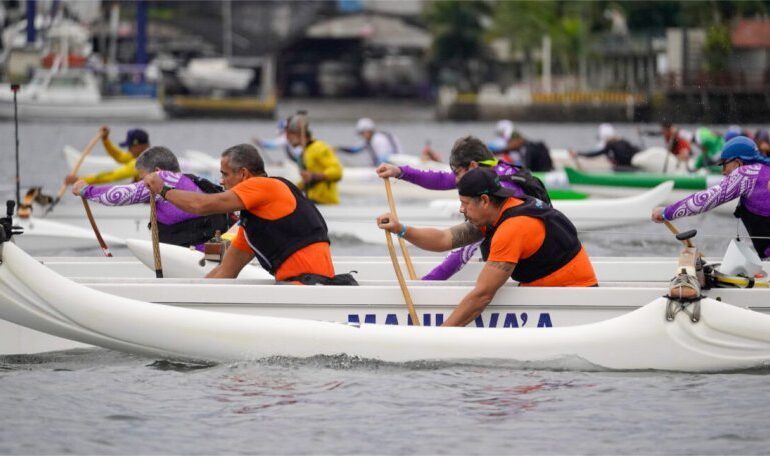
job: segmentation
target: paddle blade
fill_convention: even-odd
[[[60,197],[56,197],[53,201],[46,209],[42,216],[44,217],[48,215],[59,202],[61,199]]]

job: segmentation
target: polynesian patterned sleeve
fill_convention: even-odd
[[[409,166],[400,166],[402,174],[398,179],[406,181],[430,190],[450,190],[456,188],[456,180],[453,173],[446,171],[422,170],[416,169]]]
[[[454,250],[437,266],[422,278],[422,280],[446,280],[462,269],[470,260],[483,241],[479,241],[472,244]]]
[[[99,186],[89,185],[85,187],[82,192],[82,196],[90,201],[95,201],[108,206],[121,206],[149,202],[150,192],[142,181],[130,184],[106,186]],[[181,176],[169,171],[160,171],[158,174],[166,183],[172,186],[176,186]]]
[[[760,169],[758,165],[741,166],[724,178],[719,184],[702,191],[697,192],[665,208],[664,213],[665,220],[672,220],[683,217],[704,213],[720,205],[739,197],[748,196],[754,188]]]

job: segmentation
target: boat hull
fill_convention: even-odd
[[[155,357],[212,361],[250,360],[273,356],[305,357],[343,354],[392,362],[418,361],[422,360],[477,363],[500,362],[563,368],[566,362],[580,361],[580,368],[636,370],[716,371],[764,367],[770,362],[770,316],[705,298],[700,301],[698,316],[694,321],[684,312],[677,312],[669,322],[664,316],[669,302],[664,298],[654,298],[650,301],[625,300],[624,306],[636,305],[639,309],[593,323],[545,329],[536,327],[496,328],[482,331],[471,328],[449,328],[364,324],[343,324],[306,319],[248,315],[162,305],[121,297],[74,283],[50,271],[13,245],[5,243],[2,247],[3,263],[0,267],[0,315],[3,319],[54,335],[111,349]],[[289,289],[304,303],[334,304],[326,302],[342,289],[347,293],[361,293],[362,303],[399,292],[394,286],[391,292],[352,287],[298,287],[273,287]],[[572,289],[571,303],[590,302],[584,297],[577,297]],[[35,283],[40,277],[46,281],[45,287]]]

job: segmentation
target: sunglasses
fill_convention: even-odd
[[[720,166],[723,167],[724,167],[730,163],[735,161],[736,160],[738,159],[734,158],[732,159],[731,159],[723,161],[720,162]]]

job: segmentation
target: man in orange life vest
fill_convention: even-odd
[[[388,213],[377,218],[378,226],[393,233],[426,250],[444,251],[464,246],[483,239],[481,247],[482,256],[486,263],[479,275],[474,289],[464,297],[443,325],[448,326],[465,326],[476,318],[493,299],[497,291],[511,277],[523,286],[562,287],[576,287],[597,286],[597,280],[588,256],[578,238],[574,225],[561,213],[535,198],[524,196],[514,198],[514,191],[500,186],[499,176],[490,168],[476,168],[468,171],[459,181],[457,186],[460,197],[460,211],[466,218],[467,222],[446,229],[407,227]]]
[[[216,194],[193,193],[169,187],[154,173],[145,177],[144,182],[150,189],[181,209],[191,213],[202,215],[240,211],[241,225],[231,247],[226,252],[221,264],[208,274],[208,278],[233,278],[256,257],[262,266],[280,281],[289,281],[307,284],[326,284],[347,285],[346,279],[353,279],[347,274],[335,276],[329,245],[326,223],[317,209],[294,184],[280,177],[268,177],[264,168],[264,163],[257,149],[249,144],[241,144],[229,148],[221,154],[221,182],[227,190]]]

